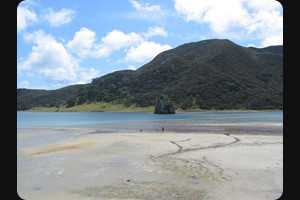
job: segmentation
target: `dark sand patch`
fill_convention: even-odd
[[[56,144],[47,146],[42,149],[38,150],[35,151],[30,153],[30,155],[35,155],[51,153],[56,152],[70,150],[77,149],[89,146],[95,144],[95,142],[80,142],[78,143],[70,143]]]
[[[204,199],[204,191],[200,189],[184,187],[173,184],[160,182],[132,182],[129,180],[127,180],[127,183],[123,183],[115,185],[108,185],[96,187],[89,187],[79,190],[74,190],[73,193],[77,194],[84,197],[91,197],[95,199],[136,199],[151,200],[155,199],[172,200],[181,200],[185,199],[190,200],[199,200]]]

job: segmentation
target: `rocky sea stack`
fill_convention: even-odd
[[[175,106],[173,102],[169,100],[168,96],[164,95],[161,95],[157,100],[154,110],[154,114],[175,114]]]

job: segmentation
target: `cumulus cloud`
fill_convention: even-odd
[[[79,70],[79,75],[80,79],[75,83],[78,84],[83,84],[91,81],[93,78],[98,77],[99,73],[99,71],[94,68],[87,69],[81,68]]]
[[[74,38],[70,41],[66,45],[69,50],[77,55],[82,58],[89,57],[93,57],[97,58],[102,57],[106,57],[110,56],[113,52],[121,50],[125,51],[127,55],[122,61],[127,61],[142,62],[148,60],[157,54],[164,50],[172,48],[168,45],[162,45],[157,43],[146,41],[149,37],[156,36],[161,36],[166,37],[167,33],[163,27],[149,27],[148,32],[139,34],[134,32],[126,33],[119,30],[114,30],[110,32],[105,36],[101,38],[101,41],[97,41],[95,32],[87,28],[83,27],[77,32],[75,34]]]
[[[133,0],[129,0],[129,1],[134,9],[135,9],[135,12],[133,13],[127,14],[126,17],[129,17],[133,19],[140,19],[157,22],[158,21],[162,21],[167,15],[168,17],[168,11],[163,9],[162,9],[160,5],[152,5],[148,3],[141,3],[137,1]]]
[[[283,44],[283,16],[280,11],[281,5],[276,1],[271,2],[267,0],[261,1],[251,0],[248,5],[250,9],[254,10],[254,12],[250,13],[249,22],[246,30],[249,35],[262,41],[260,46],[263,47],[273,45],[278,45]]]
[[[70,22],[72,19],[75,13],[75,11],[74,10],[62,8],[60,11],[55,12],[53,9],[49,8],[44,16],[45,20],[49,22],[51,26],[59,26]]]
[[[67,47],[70,51],[75,53],[80,57],[86,57],[92,54],[93,48],[94,44],[95,46],[96,38],[96,33],[87,28],[83,27],[79,30],[79,31],[75,33],[75,35],[73,39],[67,43]]]
[[[270,43],[277,44],[282,44],[283,40],[282,36],[283,28],[283,17],[280,11],[282,9],[279,2],[272,0],[229,0],[225,1],[221,0],[174,0],[174,5],[176,12],[182,16],[187,21],[194,21],[198,23],[206,23],[210,25],[211,30],[217,33],[225,33],[229,31],[235,30],[238,32],[244,31],[247,35],[246,36],[261,40],[262,46]]]
[[[75,34],[74,38],[70,41],[67,44],[68,49],[72,52],[77,54],[78,56],[83,58],[88,57],[105,57],[109,56],[112,52],[120,50],[121,48],[125,48],[132,45],[136,44],[142,41],[142,37],[138,34],[133,32],[126,34],[119,30],[114,30],[108,33],[106,36],[102,37],[100,42],[97,42],[96,33],[88,28],[83,27],[77,32]]]
[[[43,31],[40,30],[33,33],[27,34],[24,37],[24,39],[35,44],[32,48],[32,50],[28,57],[18,63],[19,70],[26,71],[44,77],[48,80],[53,83],[58,83],[69,84],[79,82],[86,82],[88,78],[87,73],[89,73],[90,77],[96,77],[99,72],[93,68],[88,70],[81,67],[79,61],[70,54],[66,49],[62,43],[57,42],[53,36],[45,34]]]
[[[145,62],[151,59],[159,53],[163,51],[171,48],[168,44],[163,45],[151,41],[147,41],[148,38],[154,36],[160,36],[167,37],[167,31],[165,31],[163,27],[149,27],[148,32],[139,34],[132,32],[126,34],[118,30],[114,30],[109,33],[101,39],[101,43],[98,47],[96,54],[101,56],[106,55],[106,56],[110,55],[113,51],[120,50],[122,47],[126,53],[125,58],[121,61],[130,62],[128,61],[135,62]]]
[[[244,20],[247,20],[247,10],[244,9],[243,4],[243,0],[230,0],[226,1],[220,0],[209,0],[211,1],[203,0],[174,0],[175,6],[176,11],[184,17],[188,21],[195,21],[201,23],[209,23],[212,29],[216,32],[222,32],[226,31],[229,26],[240,25],[246,25]]]
[[[134,67],[136,66],[130,65],[129,64],[128,69],[132,70],[136,70],[138,68]]]
[[[29,25],[38,21],[38,19],[36,13],[32,11],[27,8],[23,7],[20,4],[17,9],[17,32],[24,31],[28,26]]]
[[[151,5],[148,3],[144,4],[144,5],[136,1],[132,0],[130,0],[130,2],[132,5],[136,10],[146,12],[144,11],[149,12],[160,12],[162,11],[160,6],[158,5]]]
[[[153,58],[158,54],[166,50],[171,49],[171,46],[166,44],[167,45],[161,45],[161,44],[150,41],[144,41],[137,46],[132,46],[127,53],[126,57],[123,59],[126,61],[143,62],[148,61]]]
[[[106,56],[110,55],[112,51],[115,51],[120,49],[137,43],[141,41],[142,39],[140,35],[136,33],[132,32],[126,34],[121,31],[117,30],[112,30],[114,31],[109,32],[106,36],[101,39],[102,43],[98,46],[98,51],[97,49],[96,55],[98,55],[102,56],[102,55]]]
[[[34,11],[32,6],[36,5],[34,4],[36,3],[29,1],[24,2],[26,3],[21,3],[17,8],[17,30],[18,32],[26,30],[26,28],[30,25],[37,23],[37,22],[42,23],[48,22],[51,26],[60,26],[67,23],[71,22],[71,21],[74,16],[76,12],[74,10],[62,8],[60,11],[55,11],[51,8],[46,9],[46,11],[39,15]]]
[[[121,61],[130,62],[128,61],[135,62],[143,62],[148,61],[159,53],[163,51],[172,48],[168,45],[161,45],[161,44],[145,40],[148,38],[155,35],[162,36],[167,36],[167,32],[165,31],[163,27],[150,27],[148,32],[139,34],[132,32],[126,34],[118,30],[114,30],[110,32],[104,37],[101,39],[101,43],[97,46],[97,50],[95,54],[98,56],[106,56],[110,55],[114,51],[122,49],[126,52],[126,57]]]
[[[159,36],[166,37],[168,34],[163,27],[149,27],[149,31],[146,33],[144,33],[144,36],[148,38],[149,37],[155,36]]]
[[[249,0],[251,1],[247,1],[248,8],[249,7],[254,9],[258,9],[267,11],[271,11],[281,9],[282,6],[281,5],[278,1],[270,0]]]

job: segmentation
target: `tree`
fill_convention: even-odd
[[[51,104],[52,107],[56,107],[57,109],[58,112],[59,110],[59,108],[64,105],[64,100],[60,99],[54,99]]]
[[[76,105],[76,100],[75,99],[71,99],[67,101],[66,106],[67,108],[72,107]]]
[[[83,104],[87,102],[88,98],[86,94],[83,94],[78,97],[78,101],[77,104],[79,105]]]

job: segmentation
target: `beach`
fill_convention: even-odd
[[[190,132],[186,133],[162,131],[140,131],[120,133],[102,132],[92,129],[54,129],[32,128],[18,128],[17,141],[17,192],[20,197],[27,200],[77,199],[81,200],[104,199],[113,200],[126,199],[135,200],[176,199],[199,200],[204,199],[257,200],[276,199],[280,197],[283,191],[283,134],[257,134],[206,132]],[[52,135],[50,141],[48,135]]]

